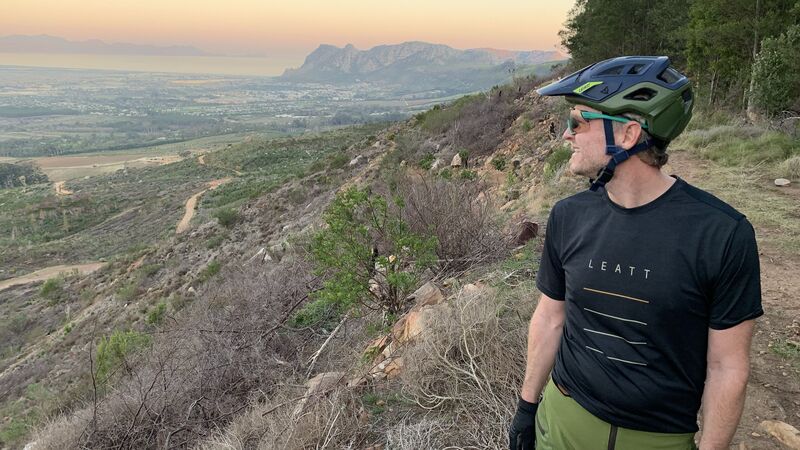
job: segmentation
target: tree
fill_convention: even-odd
[[[436,263],[436,238],[412,233],[402,218],[403,202],[397,197],[391,198],[391,204],[382,195],[374,195],[367,189],[351,188],[338,194],[324,213],[324,219],[327,227],[313,236],[310,250],[318,275],[327,275],[322,288],[313,294],[314,300],[298,314],[297,321],[303,323],[316,321],[327,312],[345,313],[357,304],[394,313],[400,311],[408,294],[415,288],[423,271]]]
[[[761,49],[753,66],[753,98],[755,105],[771,116],[788,109],[797,108],[800,104],[800,80],[797,76],[800,71],[800,25],[793,25],[784,33],[776,37],[764,39],[761,44]]]

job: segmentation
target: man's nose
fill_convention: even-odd
[[[563,132],[562,135],[562,139],[569,141],[574,140],[574,135],[570,133],[568,128],[565,127]]]

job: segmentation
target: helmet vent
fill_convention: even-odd
[[[624,98],[629,100],[640,101],[649,101],[658,94],[655,90],[648,88],[641,88],[637,90],[626,95]]]
[[[658,75],[658,79],[664,81],[665,83],[672,84],[681,79],[681,75],[676,70],[671,67],[669,67],[662,72],[662,73]]]
[[[618,66],[606,70],[599,74],[600,76],[611,75],[621,75],[624,68],[624,66]]]
[[[634,65],[629,69],[627,73],[630,74],[638,74],[642,72],[646,65],[642,64],[637,64],[635,65]]]

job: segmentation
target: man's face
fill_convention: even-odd
[[[578,126],[574,128],[575,134],[571,134],[569,129],[565,129],[562,138],[569,142],[573,152],[570,158],[568,168],[573,174],[594,178],[601,169],[606,166],[610,158],[605,152],[605,134],[602,120],[592,120],[588,121],[580,116],[580,111],[601,112],[595,109],[582,105],[575,105],[569,112],[577,122]]]

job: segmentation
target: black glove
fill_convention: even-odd
[[[538,403],[530,403],[520,398],[518,404],[517,410],[509,429],[509,436],[510,450],[533,450],[536,446],[535,421],[536,412],[539,405]]]

